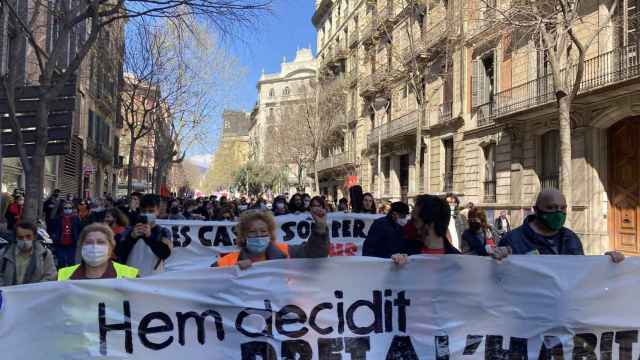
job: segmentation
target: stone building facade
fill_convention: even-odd
[[[295,107],[312,100],[308,98],[312,93],[311,87],[316,78],[317,65],[311,49],[304,48],[297,50],[294,60],[288,63],[285,58],[281,65],[280,72],[271,74],[263,73],[257,84],[258,99],[256,105],[251,114],[250,137],[251,148],[250,157],[259,163],[281,168],[287,171],[288,183],[292,185],[289,189],[280,189],[282,193],[286,192],[293,193],[297,191],[296,187],[301,188],[309,188],[311,183],[308,177],[312,174],[304,169],[304,184],[298,184],[298,169],[296,164],[284,163],[275,154],[277,136],[272,136],[276,127],[286,129],[286,121],[302,121],[296,118]]]
[[[234,184],[234,174],[248,161],[250,152],[249,135],[249,130],[251,125],[250,114],[242,111],[225,110],[223,114],[223,129],[220,143],[213,157],[212,163],[210,168],[211,176],[208,180],[210,182],[209,187],[214,191],[230,191]]]
[[[508,212],[514,225],[518,225],[531,210],[536,195],[544,187],[559,187],[560,170],[558,112],[545,53],[537,50],[531,41],[523,40],[489,22],[490,14],[481,1],[428,1],[411,24],[420,24],[414,39],[419,40],[409,56],[418,56],[423,61],[424,99],[415,109],[424,112],[421,135],[421,177],[415,182],[415,150],[418,116],[412,115],[415,95],[401,88],[411,68],[393,65],[406,46],[406,1],[350,1],[349,7],[361,8],[358,48],[364,53],[359,64],[369,68],[360,72],[358,83],[364,111],[368,101],[374,105],[368,115],[373,127],[368,131],[367,148],[369,176],[360,182],[380,198],[394,200],[407,198],[410,203],[413,194],[455,192],[464,200],[486,209],[491,220],[501,209]],[[608,249],[622,250],[630,254],[640,254],[640,183],[638,179],[640,153],[636,144],[640,138],[640,30],[639,1],[622,0],[613,16],[611,25],[601,31],[586,56],[585,75],[572,112],[573,201],[571,227],[580,234],[588,254],[599,254]],[[610,4],[609,0],[583,2],[584,21],[575,30],[582,39],[595,33]],[[318,31],[319,50],[323,47],[328,22],[333,24],[347,1],[318,1],[315,19],[333,19],[314,23]],[[363,110],[358,121],[366,125],[367,119]]]

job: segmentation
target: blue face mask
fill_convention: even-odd
[[[268,247],[271,240],[270,236],[257,236],[255,237],[250,237],[246,239],[246,248],[249,253],[253,255],[259,255],[264,253]]]

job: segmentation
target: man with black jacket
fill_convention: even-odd
[[[565,197],[558,189],[546,189],[539,194],[534,208],[535,214],[527,217],[523,225],[506,234],[502,239],[493,255],[495,258],[502,259],[511,254],[522,255],[584,255],[583,246],[578,236],[571,230],[564,226],[567,216],[567,205]],[[625,259],[622,253],[615,251],[605,253],[617,264]]]
[[[157,195],[145,194],[140,201],[141,213],[124,235],[124,240],[119,243],[116,249],[116,253],[120,262],[129,266],[139,269],[141,277],[147,276],[164,271],[164,262],[171,254],[172,244],[171,239],[171,235],[168,229],[158,226],[155,222],[159,208],[159,199]]]
[[[407,245],[407,241],[404,234],[403,227],[407,224],[408,220],[409,208],[407,204],[400,202],[394,202],[387,216],[374,221],[370,228],[366,239],[363,245],[362,255],[389,259],[394,254],[406,252]]]

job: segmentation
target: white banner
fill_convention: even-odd
[[[171,231],[174,246],[171,257],[167,260],[165,267],[167,271],[171,271],[207,267],[214,263],[219,255],[238,250],[235,246],[235,222],[218,222],[174,220],[158,220],[157,224],[167,228]],[[327,214],[327,221],[330,231],[331,243],[330,256],[350,256],[361,255],[363,242],[373,221],[382,215],[358,214],[336,212]],[[307,240],[310,235],[312,219],[308,213],[298,215],[287,215],[275,217],[278,230],[278,239],[291,244],[299,244]]]
[[[356,257],[308,260],[283,260],[259,263],[244,272],[236,268],[192,270],[166,273],[142,279],[77,281],[0,288],[0,353],[3,359],[74,359],[231,360],[302,359],[307,360],[366,359],[413,360],[417,359],[512,360],[536,359],[625,360],[637,359],[640,354],[639,338],[640,312],[637,301],[640,295],[640,260],[630,259],[617,266],[605,257],[552,257],[514,256],[501,263],[485,258],[465,256],[420,257],[416,257],[403,269],[386,260]]]

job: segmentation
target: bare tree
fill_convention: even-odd
[[[610,0],[603,16],[599,14],[596,22],[588,18],[594,11],[601,11],[590,2],[567,0],[513,0],[504,4],[498,4],[494,1],[480,0],[480,5],[484,7],[483,11],[473,12],[482,15],[480,19],[474,18],[481,26],[505,26],[502,28],[517,37],[516,43],[523,40],[531,42],[537,51],[545,54],[546,61],[550,69],[551,81],[557,105],[560,137],[560,189],[567,199],[568,211],[572,210],[573,201],[572,186],[571,114],[573,103],[579,92],[584,76],[586,55],[601,32],[611,26],[611,19],[619,4],[619,0]],[[587,33],[578,34],[579,28],[588,29]]]
[[[133,2],[97,0],[77,1],[55,1],[33,0],[28,2],[27,11],[16,6],[23,3],[10,0],[0,0],[3,12],[7,14],[10,30],[9,37],[15,40],[24,40],[37,65],[38,72],[36,76],[38,85],[35,139],[31,152],[27,151],[16,114],[16,93],[23,84],[18,83],[18,61],[10,61],[7,71],[2,76],[9,112],[8,120],[16,140],[18,152],[26,179],[26,190],[24,220],[34,221],[38,216],[43,198],[45,159],[48,141],[49,117],[52,103],[62,92],[66,84],[73,80],[87,55],[97,42],[99,35],[113,25],[137,18],[164,18],[179,21],[186,16],[208,21],[223,33],[231,33],[236,26],[252,24],[257,11],[267,10],[271,0],[168,0],[164,1],[138,0]],[[8,51],[10,59],[16,59],[21,41],[9,41],[10,47]],[[70,38],[75,46],[75,51],[68,51]]]
[[[300,137],[308,143],[308,148],[302,152],[310,155],[309,162],[314,172],[315,192],[319,194],[319,183],[317,163],[323,148],[335,146],[339,141],[340,137],[336,137],[336,132],[342,132],[342,127],[346,127],[346,85],[344,80],[324,80],[310,82],[310,86],[304,88],[301,102],[297,105],[296,117],[300,124]]]

